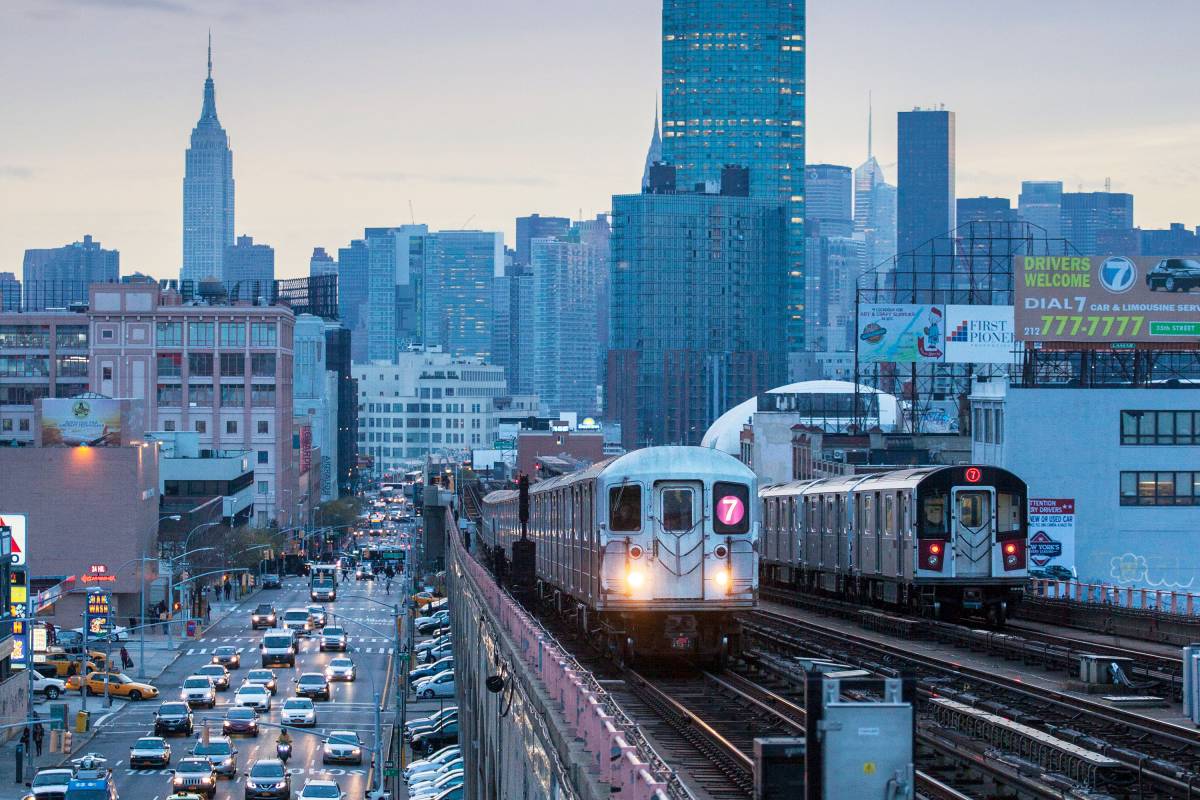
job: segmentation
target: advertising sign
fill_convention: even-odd
[[[1014,266],[1017,340],[1027,342],[1111,343],[1116,342],[1196,342],[1200,337],[1200,258],[1101,255],[1097,256],[1016,256]]]
[[[41,401],[41,441],[43,446],[119,446],[121,442],[121,401],[108,399],[58,398],[46,398]]]
[[[1073,569],[1075,560],[1075,499],[1049,498],[1028,498],[1029,561],[1032,569],[1043,569],[1052,565]]]
[[[108,632],[111,624],[111,608],[109,595],[103,591],[93,590],[88,592],[85,624],[89,635],[95,635],[102,636]]]
[[[946,305],[946,319],[945,362],[950,363],[1012,363],[1014,356],[1014,307],[1002,305]]]
[[[945,312],[943,306],[914,304],[861,304],[858,310],[858,360],[862,362],[925,363],[943,361],[943,338],[945,327]]]
[[[300,470],[301,474],[309,471],[312,465],[312,430],[310,425],[301,426],[299,433],[300,437]]]
[[[0,513],[0,533],[4,533],[6,527],[10,539],[7,544],[9,564],[19,566],[26,564],[26,515],[20,514],[14,514]]]

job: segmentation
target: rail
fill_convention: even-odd
[[[1160,589],[1139,588],[1101,583],[1032,578],[1029,587],[1031,596],[1046,600],[1056,600],[1183,616],[1200,616],[1200,594]]]

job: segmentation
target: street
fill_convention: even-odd
[[[295,794],[309,778],[330,778],[337,781],[348,798],[362,798],[367,790],[367,774],[374,745],[374,691],[384,692],[383,685],[393,653],[393,617],[390,609],[352,595],[364,595],[383,603],[401,602],[397,584],[389,596],[380,581],[350,582],[338,586],[338,601],[325,604],[329,625],[342,624],[346,630],[350,655],[358,666],[355,682],[331,682],[331,701],[317,701],[317,727],[291,731],[294,749],[288,765]],[[230,671],[230,689],[218,693],[215,710],[195,710],[196,737],[169,737],[173,763],[184,757],[199,738],[204,721],[209,721],[211,735],[221,735],[221,722],[248,670],[260,667],[259,643],[263,632],[251,630],[250,613],[258,603],[272,603],[280,616],[288,608],[309,606],[307,578],[288,577],[280,590],[261,591],[243,602],[230,616],[207,630],[202,638],[183,644],[180,657],[155,682],[161,693],[159,701],[127,703],[105,716],[99,710],[94,717],[97,734],[87,746],[76,749],[75,757],[91,751],[104,756],[113,770],[121,796],[160,800],[171,794],[171,769],[130,769],[128,765],[129,746],[139,737],[153,735],[154,715],[161,701],[177,700],[180,683],[200,667],[209,663],[214,647],[234,646],[243,658],[240,668]],[[215,797],[242,800],[245,774],[257,758],[276,758],[275,746],[282,702],[295,694],[294,679],[304,672],[322,672],[338,652],[320,653],[316,635],[301,638],[295,668],[275,667],[279,685],[270,712],[261,715],[259,736],[234,738],[238,770],[236,779],[220,779]],[[355,730],[363,742],[364,765],[323,766],[321,756],[322,736],[334,729]],[[385,706],[385,742],[390,729]]]

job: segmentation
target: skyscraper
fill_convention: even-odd
[[[186,153],[183,189],[183,261],[181,278],[198,282],[208,276],[223,280],[223,260],[226,247],[234,243],[234,182],[232,170],[232,155],[227,136],[217,117],[212,69],[211,34],[208,52],[208,72],[204,87],[204,96],[201,116],[191,134],[190,145]]]
[[[662,161],[663,157],[663,152],[660,123],[656,98],[654,122],[651,139],[647,152],[641,184],[641,191],[646,191],[649,187],[649,176],[651,166]]]
[[[310,258],[310,276],[332,274],[336,275],[338,272],[338,265],[336,260],[322,247],[315,247]]]
[[[351,357],[354,362],[365,362],[367,358],[367,332],[365,307],[368,295],[368,278],[370,255],[366,240],[359,239],[338,250],[338,297],[339,315],[344,325],[351,334]]]
[[[105,249],[89,235],[85,235],[82,241],[56,248],[42,249],[27,249],[24,254],[23,277],[26,310],[42,310],[48,308],[65,308],[74,303],[87,303],[89,299],[88,288],[91,283],[116,283],[119,279],[119,251]]]
[[[1022,181],[1021,192],[1018,199],[1018,209],[1021,219],[1034,224],[1045,230],[1047,239],[1056,239],[1061,237],[1061,224],[1063,185],[1061,181]]]
[[[13,272],[0,272],[0,311],[18,311],[21,307],[21,284]]]
[[[534,304],[532,272],[530,266],[518,264],[505,264],[504,275],[493,278],[493,315],[491,363],[504,367],[510,391],[516,394],[532,394],[534,390],[534,347],[529,334]]]
[[[818,164],[805,167],[805,180],[806,236],[851,236],[854,228],[852,193],[853,179],[851,167],[829,164]]]
[[[911,251],[928,240],[946,235],[955,228],[955,115],[952,111],[916,109],[898,114],[898,199],[897,250],[902,253]]]
[[[231,295],[236,291],[240,300],[252,300],[259,296],[269,296],[269,292],[263,292],[274,280],[274,266],[275,256],[274,249],[268,245],[254,242],[251,236],[244,235],[237,237],[236,244],[225,248],[224,263],[224,281]],[[255,294],[247,295],[248,291]]]
[[[956,209],[957,225],[963,225],[970,222],[1018,222],[1017,212],[1011,208],[1011,202],[1008,198],[981,196],[969,198],[959,198],[956,202]]]
[[[1087,192],[1071,193],[1062,193],[1061,234],[1080,254],[1100,254],[1097,250],[1097,234],[1103,231],[1130,231],[1133,226],[1133,195],[1126,193],[1098,192]]]
[[[701,182],[718,180],[725,164],[748,166],[752,195],[775,199],[787,205],[788,235],[784,258],[787,348],[791,353],[804,350],[804,265],[805,61],[805,14],[802,0],[663,0],[662,35],[663,157],[677,169],[677,185],[690,190]]]
[[[516,234],[514,263],[521,265],[531,265],[530,241],[535,238],[558,237],[566,234],[572,225],[567,217],[543,217],[536,213],[529,216],[516,218]]]
[[[425,257],[425,282],[423,294],[426,305],[422,320],[424,331],[423,341],[426,346],[439,345],[447,352],[455,356],[474,356],[489,359],[491,352],[493,316],[493,280],[504,275],[504,255],[503,234],[472,230],[440,231],[429,235]]]

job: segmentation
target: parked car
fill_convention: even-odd
[[[236,759],[238,751],[229,738],[225,736],[210,736],[208,743],[198,742],[192,749],[192,756],[208,759],[219,776],[234,778],[237,772]]]
[[[239,649],[231,646],[219,646],[214,649],[211,658],[211,663],[223,666],[229,669],[236,669],[240,668],[240,656]]]
[[[347,656],[340,656],[332,659],[325,670],[326,678],[331,681],[338,681],[353,682],[356,677],[356,667],[352,659]]]
[[[189,757],[181,759],[175,766],[172,781],[172,787],[176,792],[187,791],[196,792],[211,798],[216,794],[217,775],[210,760],[206,758]]]
[[[281,711],[281,722],[285,725],[301,727],[313,727],[316,723],[316,715],[315,706],[312,700],[306,697],[294,697],[284,701]]]
[[[428,754],[448,744],[457,743],[459,731],[457,718],[454,720],[448,720],[443,724],[433,730],[424,732],[413,737],[411,742],[412,752],[423,755]]]
[[[197,669],[194,674],[206,676],[210,677],[213,681],[214,688],[218,691],[227,691],[230,687],[230,680],[227,668],[223,665],[210,663]]]
[[[428,758],[415,761],[405,769],[405,781],[410,782],[416,780],[424,780],[420,776],[426,776],[436,773],[444,767],[455,763],[462,764],[461,749],[456,745],[451,745],[441,749]]]
[[[194,731],[194,723],[190,705],[186,702],[166,702],[160,705],[155,715],[154,726],[154,733],[157,737],[173,733],[179,733],[190,737]]]
[[[242,684],[242,688],[252,685],[259,685],[265,688],[273,695],[276,693],[278,684],[276,675],[274,671],[270,669],[252,669],[247,674]]]
[[[428,650],[423,657],[423,662],[432,663],[442,658],[453,655],[453,642],[449,641]]]
[[[333,626],[329,626],[322,631],[319,648],[322,652],[332,650],[345,651],[347,646],[347,636],[344,628]]]
[[[291,776],[283,762],[277,759],[258,759],[246,774],[244,800],[291,800]]]
[[[433,730],[448,721],[457,720],[457,707],[452,707],[444,713],[440,713],[434,717],[421,721],[415,723],[410,726],[406,725],[404,736],[409,738],[428,731]]]
[[[362,764],[362,744],[356,732],[348,730],[332,730],[323,746],[322,753],[322,763],[345,763]]]
[[[410,685],[414,684],[420,680],[433,676],[443,671],[453,669],[454,665],[454,656],[446,656],[431,664],[423,664],[414,669],[409,672],[409,679]]]
[[[272,703],[270,691],[264,686],[257,684],[245,684],[238,689],[234,696],[234,704],[243,707],[247,707],[255,711],[260,711],[265,713],[270,711]]]
[[[229,709],[222,723],[222,731],[227,737],[236,734],[244,734],[257,737],[259,732],[259,726],[258,715],[253,708],[238,706]]]
[[[251,619],[252,629],[264,628],[269,629],[275,627],[277,620],[276,610],[272,604],[259,604],[251,614]]]
[[[410,784],[409,789],[409,800],[430,800],[436,797],[446,790],[461,785],[463,781],[463,772],[461,768],[457,770],[443,773],[432,777],[430,781]]]
[[[296,696],[329,701],[331,694],[329,684],[323,673],[303,673],[296,681]]]
[[[134,769],[148,766],[153,767],[168,767],[171,757],[171,747],[164,738],[157,736],[140,738],[131,745],[129,757],[129,766]]]
[[[1157,263],[1155,267],[1148,272],[1145,279],[1147,287],[1152,291],[1162,290],[1170,292],[1188,291],[1200,285],[1200,261],[1189,258],[1164,258]]]
[[[421,635],[429,635],[434,631],[449,624],[449,611],[439,611],[431,616],[419,617],[414,621],[414,628],[417,633]]]

